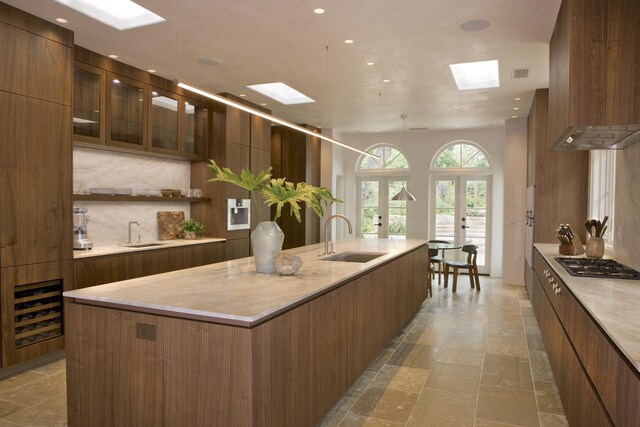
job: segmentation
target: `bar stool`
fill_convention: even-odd
[[[452,267],[454,276],[453,281],[452,292],[456,292],[457,288],[457,283],[458,269],[462,268],[468,270],[470,283],[471,288],[475,288],[478,292],[480,289],[479,276],[476,262],[477,254],[477,245],[464,245],[461,250],[467,254],[467,262],[451,261],[443,261],[444,266],[445,288],[448,286],[449,267]]]

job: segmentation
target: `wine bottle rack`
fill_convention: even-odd
[[[15,345],[16,349],[63,335],[62,308],[62,294],[63,288],[61,279],[43,282],[17,286],[14,293],[15,335]]]

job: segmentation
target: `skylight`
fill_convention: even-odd
[[[451,64],[450,68],[456,83],[458,90],[483,89],[499,87],[499,69],[498,60],[491,60],[489,61],[473,62],[469,63]]]
[[[274,83],[269,83],[246,86],[249,88],[281,103],[287,105],[309,103],[316,102],[300,92],[281,82]]]
[[[129,0],[56,0],[57,2],[65,5],[79,12],[121,31],[166,21],[161,16],[157,15],[134,2]]]

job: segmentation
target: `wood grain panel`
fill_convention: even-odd
[[[0,92],[0,114],[5,125],[0,128],[0,186],[3,190],[3,201],[0,207],[0,264],[4,267],[52,261],[72,258],[72,185],[71,108],[4,92]]]
[[[71,105],[73,51],[71,47],[4,23],[0,23],[0,56],[3,60],[0,64],[0,90],[69,106]]]
[[[225,243],[225,260],[231,260],[250,256],[250,240],[247,236],[247,238],[235,239],[227,240]]]
[[[251,115],[250,122],[251,120],[250,127],[250,144],[252,149],[257,149],[267,151],[271,151],[271,126],[268,121],[258,116]]]
[[[529,129],[529,141],[535,146],[535,211],[534,243],[556,243],[557,228],[559,224],[570,224],[582,241],[586,241],[586,231],[580,225],[584,223],[588,201],[588,170],[589,154],[585,151],[549,151],[548,126],[551,121],[548,108],[549,100],[549,89],[537,89],[528,119]]]
[[[250,114],[244,111],[231,107],[226,107],[226,114],[227,119],[226,124],[226,144],[235,144],[249,147],[251,145],[250,141],[251,135],[250,118]]]
[[[43,38],[46,38],[69,47],[73,47],[73,33],[72,31],[59,26],[4,3],[0,2],[0,22],[2,22],[27,31]]]
[[[226,161],[219,166],[229,167],[234,173],[239,174],[241,170],[245,168],[250,169],[250,147],[233,143],[226,143]],[[232,184],[225,184],[213,183],[220,185],[225,185],[226,189],[227,198],[236,198],[249,199],[249,192],[238,187]],[[225,212],[226,210],[226,202],[225,204]]]
[[[156,274],[218,262],[224,260],[224,241],[199,245],[195,245],[139,252],[78,259],[74,260],[75,284],[76,289]]]
[[[18,363],[64,348],[65,341],[64,337],[56,338],[22,347],[18,349],[15,348],[15,333],[14,324],[15,318],[14,293],[16,286],[53,280],[61,279],[64,291],[73,289],[73,266],[71,260],[62,262],[53,262],[14,267],[8,267],[0,269],[0,282],[2,286],[0,290],[0,307],[2,330],[2,368],[13,364]]]

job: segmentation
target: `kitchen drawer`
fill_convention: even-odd
[[[564,323],[564,314],[565,298],[570,297],[570,293],[566,288],[565,284],[557,275],[554,271],[540,254],[538,251],[534,251],[534,269],[543,288],[560,321]]]

